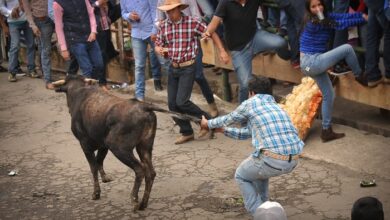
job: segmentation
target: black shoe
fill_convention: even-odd
[[[345,137],[345,134],[343,133],[337,133],[333,132],[332,127],[327,128],[329,129],[322,129],[321,136],[322,141],[323,143],[334,140],[339,139]]]
[[[355,77],[355,80],[361,85],[365,87],[368,87],[368,82],[365,74],[363,73],[361,74],[357,77]]]
[[[162,85],[161,84],[161,80],[154,80],[154,85],[155,91],[162,91],[163,89]]]
[[[351,72],[351,68],[349,68],[344,62],[340,62],[338,63],[334,66],[334,67],[332,71],[329,72],[333,75],[343,75],[348,73]]]

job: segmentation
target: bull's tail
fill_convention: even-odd
[[[168,114],[175,118],[187,121],[191,121],[199,124],[201,120],[201,119],[198,118],[193,116],[176,112],[167,110],[159,107],[151,103],[142,102],[142,108],[146,111],[155,111]]]

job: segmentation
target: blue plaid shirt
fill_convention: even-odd
[[[265,149],[281,155],[300,154],[304,145],[290,119],[286,112],[280,108],[271,95],[258,94],[245,101],[232,112],[230,114],[209,120],[208,123],[209,128],[215,128],[224,127],[224,134],[229,137],[236,139],[245,139],[252,138],[252,145],[257,150],[251,155],[258,157],[261,149]],[[247,123],[247,126],[241,128],[225,127],[234,123]]]

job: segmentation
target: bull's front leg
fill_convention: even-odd
[[[83,149],[86,157],[90,166],[90,169],[93,176],[93,180],[94,188],[92,196],[92,199],[95,200],[100,199],[100,192],[101,192],[99,183],[98,178],[98,165],[93,151],[87,151]]]

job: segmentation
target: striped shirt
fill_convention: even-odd
[[[209,128],[215,128],[224,127],[224,134],[229,137],[236,139],[245,139],[252,138],[252,144],[256,151],[251,155],[258,157],[262,149],[271,151],[275,153],[283,155],[296,154],[300,154],[304,145],[304,144],[300,139],[297,131],[286,112],[280,108],[271,95],[258,94],[245,101],[232,112],[230,114],[209,120],[208,123]],[[247,123],[246,127],[239,128],[225,127],[234,123]]]
[[[168,48],[168,56],[172,62],[179,63],[195,59],[199,49],[199,45],[198,40],[202,33],[206,31],[206,25],[197,19],[189,16],[182,15],[181,20],[175,23],[167,19],[161,22],[157,36],[155,44],[157,46]]]

